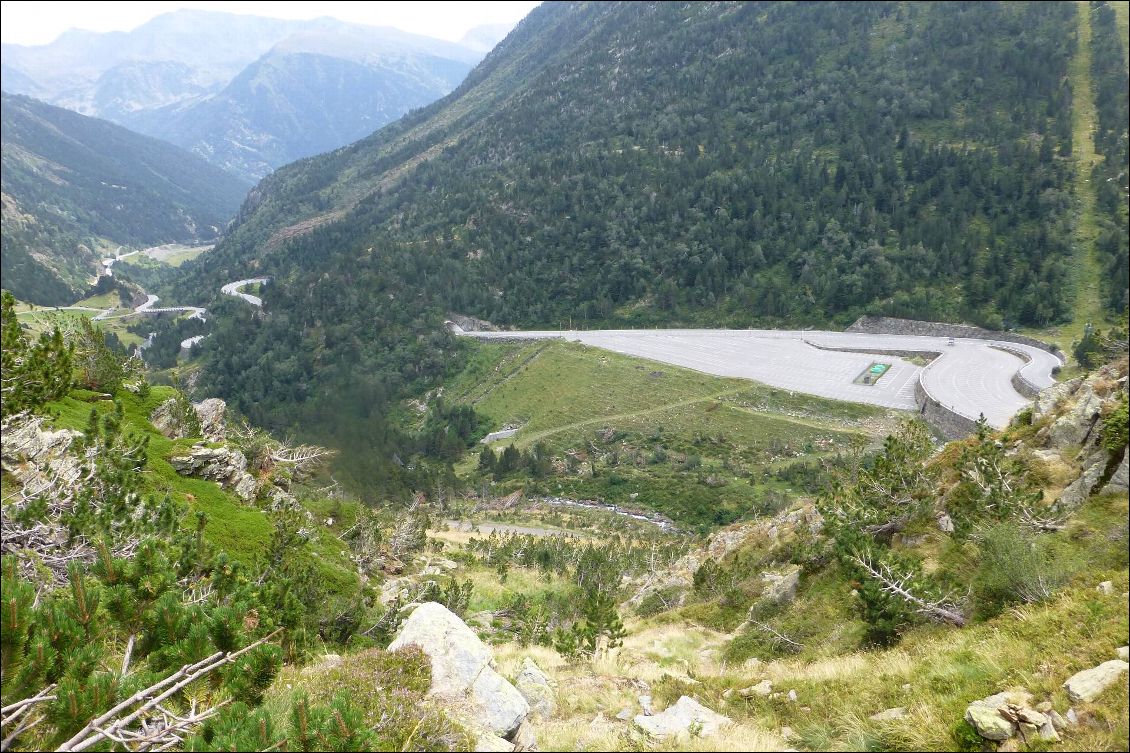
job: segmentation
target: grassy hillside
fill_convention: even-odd
[[[853,484],[874,488],[861,470],[841,476],[842,486],[821,495],[822,526],[812,505],[801,505],[718,531],[673,565],[649,564],[655,549],[613,555],[627,577],[620,586],[623,643],[595,656],[568,656],[552,641],[529,646],[522,632],[528,613],[581,599],[577,584],[591,539],[550,545],[526,535],[508,547],[505,538],[439,530],[433,533],[476,586],[471,623],[492,643],[499,669],[512,680],[531,658],[555,681],[557,710],[537,727],[539,745],[549,750],[995,750],[962,718],[970,702],[1007,690],[1025,689],[1036,703],[1076,720],[1058,727],[1059,743],[1019,738],[1007,746],[1019,750],[1124,750],[1130,737],[1130,699],[1125,674],[1092,701],[1071,700],[1062,686],[1071,675],[1114,659],[1129,637],[1126,491],[1087,494],[1078,507],[1050,508],[1083,465],[1097,463],[1106,478],[1125,455],[1124,362],[1087,377],[1087,388],[1036,419],[1024,418],[1002,434],[953,442],[921,461],[935,472],[914,520],[885,543],[915,589],[934,579],[967,617],[960,628],[911,615],[883,646],[869,638],[867,581],[824,546],[838,535],[827,505],[845,504]],[[644,694],[658,712],[686,694],[734,721],[716,735],[657,742],[632,723]],[[1054,523],[1043,529],[985,505],[961,507],[962,486],[983,477],[973,470],[1002,469],[1003,498],[1036,492],[1036,509],[1054,510]],[[1100,398],[1100,424],[1083,446],[1053,438],[1053,426],[1071,425],[1086,394]],[[524,372],[538,370],[527,345],[521,368],[484,369],[491,388],[477,397],[486,406],[501,388],[520,396]],[[766,575],[797,573],[796,595],[773,596]],[[642,541],[661,550],[686,548],[688,540],[656,535]],[[935,518],[944,509],[958,521],[958,532],[942,530]],[[572,355],[564,347],[557,355],[583,373],[583,351]],[[524,502],[506,513],[520,523]],[[889,708],[901,710],[885,720],[872,718]],[[750,689],[766,680],[772,685],[762,695]],[[972,516],[975,526],[963,527],[962,516]]]
[[[823,458],[854,452],[891,425],[891,415],[881,409],[800,395],[743,380],[720,378],[576,344],[553,341],[524,344],[475,344],[467,368],[444,386],[444,401],[471,406],[486,419],[489,430],[520,426],[515,436],[492,443],[498,453],[511,444],[524,451],[550,452],[554,471],[533,484],[546,492],[605,499],[611,502],[655,509],[689,525],[729,522],[797,487],[812,489]],[[477,455],[470,452],[460,467],[469,479],[476,478]],[[522,473],[510,480],[496,479],[505,486],[524,483]]]

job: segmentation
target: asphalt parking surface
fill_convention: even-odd
[[[1052,370],[1062,364],[1056,356],[1035,347],[1005,342],[958,338],[949,346],[949,338],[821,331],[749,330],[619,330],[464,332],[455,328],[457,333],[481,339],[535,339],[560,338],[624,354],[685,367],[713,375],[744,378],[784,389],[835,399],[914,411],[919,406],[914,389],[920,380],[928,395],[955,412],[974,419],[983,414],[991,425],[1000,428],[1031,402],[1013,388],[1012,377],[1018,373],[1037,389],[1054,384]],[[873,362],[890,363],[890,370],[873,386],[852,383]],[[922,367],[882,350],[920,351],[941,353],[928,366]],[[848,348],[865,352],[845,352],[828,348]]]

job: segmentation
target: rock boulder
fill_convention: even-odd
[[[651,737],[661,739],[690,733],[693,726],[701,737],[708,737],[714,735],[724,725],[732,723],[730,719],[707,708],[688,696],[682,696],[677,702],[661,713],[650,716],[637,715],[633,721]]]
[[[1130,664],[1122,660],[1110,660],[1090,669],[1077,673],[1067,680],[1063,686],[1072,702],[1088,702],[1092,701],[1108,688],[1120,679],[1130,668]]]
[[[515,681],[515,686],[530,705],[532,719],[549,719],[556,710],[555,694],[550,680],[538,666],[528,656],[524,661],[522,669]]]
[[[451,703],[451,712],[469,722],[472,727],[484,727],[498,737],[511,739],[529,713],[530,707],[523,695],[493,668],[493,658],[489,649],[457,616],[438,603],[428,602],[418,606],[405,621],[398,636],[389,646],[390,652],[409,645],[418,646],[432,661],[432,681],[429,693]]]

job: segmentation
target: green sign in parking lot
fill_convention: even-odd
[[[863,385],[874,385],[879,379],[883,377],[890,367],[890,364],[873,362],[870,366],[857,376],[853,383]]]

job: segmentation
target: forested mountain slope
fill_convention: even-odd
[[[278,228],[329,209],[350,212],[338,232],[359,238],[374,229],[396,244],[429,244],[459,272],[447,295],[451,304],[491,318],[525,324],[561,322],[568,314],[592,320],[669,318],[707,309],[712,321],[722,317],[819,321],[856,314],[866,306],[918,317],[963,316],[989,323],[1045,324],[1062,317],[1066,234],[1071,91],[1064,74],[1075,36],[1071,4],[753,5],[556,4],[538,9],[447,101],[326,159],[296,165],[262,187],[266,206],[249,219],[243,254],[262,255],[257,245]]]
[[[3,286],[21,298],[41,304],[67,304],[97,270],[99,244],[145,245],[215,238],[234,215],[247,186],[199,158],[169,144],[128,131],[124,128],[24,97],[4,94],[2,114],[3,173]]]
[[[253,190],[234,231],[188,284],[202,292],[252,269],[273,276],[263,321],[238,313],[211,342],[206,380],[212,390],[235,398],[261,422],[315,424],[350,404],[376,405],[409,385],[427,387],[447,368],[451,345],[436,330],[446,311],[459,311],[505,324],[559,326],[686,324],[842,324],[865,312],[1000,325],[1046,325],[1070,317],[1069,267],[1072,250],[1071,82],[1066,74],[1077,36],[1073,3],[998,4],[554,3],[535,9],[450,96],[346,148],[282,168]],[[372,443],[381,409],[369,407],[358,434]]]

